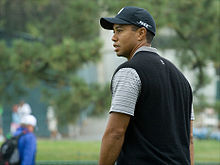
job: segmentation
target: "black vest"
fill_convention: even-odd
[[[136,70],[141,80],[141,91],[135,109],[134,115],[131,119],[127,129],[121,152],[117,160],[117,165],[190,165],[190,159],[189,147],[190,139],[190,125],[191,115],[192,93],[191,88],[188,82],[184,76],[172,63],[155,53],[146,51],[140,51],[130,60],[122,64],[116,69],[115,73],[122,68],[132,68]]]

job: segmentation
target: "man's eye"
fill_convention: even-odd
[[[123,31],[122,29],[115,29],[117,30],[113,30],[114,35],[115,33],[119,33]]]
[[[122,31],[123,30],[119,29],[117,31],[118,33]]]

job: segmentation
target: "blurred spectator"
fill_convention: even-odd
[[[209,135],[209,129],[205,127],[201,127],[203,128],[193,128],[193,134],[195,138],[200,139],[207,139]]]
[[[18,113],[21,120],[25,115],[30,115],[32,112],[30,105],[27,103],[26,104],[23,100],[21,101],[20,102],[20,103],[18,107]]]
[[[14,135],[18,135],[22,133],[26,133],[20,137],[18,142],[18,146],[20,159],[20,165],[35,165],[36,150],[37,150],[36,142],[36,138],[34,134],[34,129],[36,126],[37,122],[36,118],[32,115],[25,115],[21,120],[21,125],[16,131]]]
[[[20,125],[20,118],[18,112],[18,105],[17,104],[13,106],[12,111],[12,121],[10,129],[11,133],[13,134],[17,129]]]
[[[220,131],[219,130],[217,131],[218,130],[214,131],[210,134],[210,138],[213,139],[220,141]]]
[[[194,137],[201,140],[204,139],[211,139],[220,141],[220,131],[218,130],[214,130],[210,128],[206,127],[203,127],[199,128],[195,128],[193,129],[193,133]]]
[[[58,133],[57,124],[57,120],[54,110],[52,106],[49,106],[47,110],[47,115],[48,129],[49,129],[51,138],[58,138],[59,134]]]

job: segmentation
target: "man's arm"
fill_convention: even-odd
[[[122,113],[118,113],[112,112],[111,114],[110,112],[109,120],[104,134],[102,140],[100,155],[99,161],[99,165],[113,165],[115,162],[121,150],[124,140],[125,133],[130,120],[130,116]]]
[[[194,150],[193,137],[193,120],[191,120],[190,125],[190,153],[191,165],[194,165]]]

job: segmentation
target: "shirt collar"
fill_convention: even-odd
[[[141,51],[145,51],[152,52],[158,54],[158,52],[156,48],[145,46],[143,46],[139,48],[135,51],[134,55],[139,52]]]

